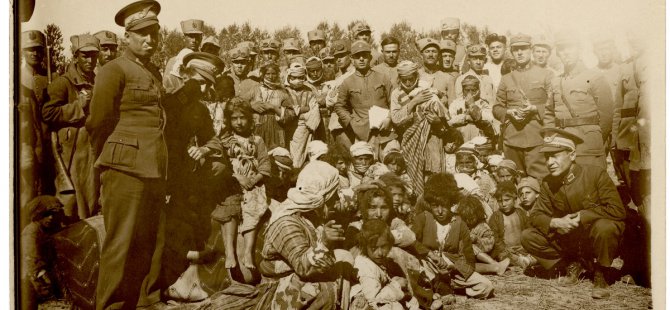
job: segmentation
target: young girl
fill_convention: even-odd
[[[241,256],[243,265],[248,268],[254,268],[253,259],[253,251],[256,234],[256,226],[268,207],[268,203],[263,182],[264,177],[269,177],[271,172],[271,163],[263,139],[253,134],[253,112],[250,105],[242,99],[234,98],[226,105],[225,111],[226,119],[226,126],[229,130],[222,142],[231,162],[233,170],[233,177],[237,180],[239,187],[235,193],[225,198],[223,202],[219,204],[211,216],[221,223],[225,249],[225,264],[228,269],[236,267],[235,250],[235,242],[238,229],[244,238],[244,252]]]
[[[419,309],[418,301],[409,294],[408,282],[400,270],[388,257],[395,241],[392,233],[385,221],[378,219],[371,219],[364,223],[358,236],[358,245],[362,253],[354,259],[354,266],[358,271],[359,284],[354,285],[351,290],[352,302],[350,309]]]
[[[261,85],[255,89],[251,105],[254,111],[255,134],[259,136],[266,144],[271,149],[278,147],[288,148],[289,141],[291,140],[290,136],[286,133],[286,129],[295,123],[296,115],[292,101],[286,90],[281,86],[279,67],[273,62],[267,62],[261,68]]]
[[[458,205],[457,211],[470,230],[470,238],[472,242],[473,251],[478,261],[481,262],[476,264],[475,270],[480,273],[494,273],[501,275],[505,272],[510,262],[509,258],[505,258],[500,262],[495,261],[489,254],[493,249],[495,242],[495,238],[493,232],[486,222],[486,216],[480,199],[474,196],[467,196],[462,198]]]
[[[313,135],[320,123],[320,118],[319,109],[316,96],[317,91],[309,86],[305,83],[306,75],[306,70],[305,66],[299,63],[292,63],[287,70],[285,85],[294,105],[293,109],[298,118],[297,126],[287,132],[289,139],[290,137],[289,149],[293,159],[293,168],[302,168],[306,158],[306,150],[307,144],[312,140]]]

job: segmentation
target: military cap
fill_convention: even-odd
[[[450,51],[454,53],[456,52],[456,43],[452,40],[446,39],[448,40],[441,40],[439,46],[440,44],[440,50],[443,51]]]
[[[366,24],[362,22],[357,22],[352,28],[352,32],[354,36],[357,36],[359,33],[364,32],[371,32],[371,31],[370,27]]]
[[[317,29],[308,32],[308,42],[317,41],[324,41],[325,43],[325,33],[323,30]]]
[[[441,29],[442,31],[455,30],[460,30],[460,19],[452,17],[444,18],[441,22]]]
[[[332,54],[333,49],[330,48],[332,47],[323,47],[319,52],[319,56],[321,59],[322,60],[330,59],[334,59],[333,52]]]
[[[579,45],[579,41],[577,37],[573,34],[567,32],[564,32],[557,34],[555,40],[555,45],[556,47],[561,46],[574,46]]]
[[[260,44],[262,52],[263,51],[278,51],[280,47],[281,43],[276,40],[272,39],[263,39]]]
[[[208,36],[204,38],[201,44],[201,48],[208,44],[212,45],[219,49],[221,48],[220,44],[219,44],[217,39],[213,36]],[[239,47],[239,44],[238,45]]]
[[[80,35],[74,35],[70,37],[72,54],[74,54],[79,51],[85,52],[90,51],[94,51],[99,52],[100,48],[100,44],[98,39],[92,35],[88,34],[82,34]]]
[[[115,21],[117,25],[125,27],[126,30],[131,31],[138,30],[159,23],[158,18],[161,8],[160,3],[154,0],[140,0],[130,4],[121,9],[115,16]]]
[[[229,55],[232,61],[239,60],[248,60],[249,56],[249,50],[243,47],[235,47],[229,51]]]
[[[552,47],[551,43],[547,40],[543,38],[537,38],[532,40],[533,44],[532,46],[533,48],[537,46],[546,48],[550,50],[552,49]]]
[[[38,46],[41,47],[45,47],[46,37],[42,32],[35,30],[29,30],[31,31],[26,31],[22,33],[21,40],[21,47],[22,49],[34,47]]]
[[[317,69],[322,68],[323,64],[320,58],[315,56],[311,56],[313,57],[308,58],[305,64],[305,67],[308,69]]]
[[[468,46],[467,50],[468,54],[468,56],[472,57],[481,56],[486,56],[486,49],[484,46],[477,44],[469,46]]]
[[[352,44],[351,49],[351,55],[363,52],[371,52],[371,49],[370,44],[362,40],[357,40]]]
[[[247,48],[251,56],[254,56],[258,54],[258,49],[256,45],[253,41],[244,41],[239,43],[235,46],[240,47],[242,47]]]
[[[562,129],[556,128],[542,128],[540,131],[544,138],[544,142],[540,148],[539,152],[556,152],[565,150],[570,151],[575,151],[577,144],[583,143],[583,139],[576,135]]]
[[[439,43],[437,40],[430,38],[422,38],[416,41],[416,45],[419,51],[423,51],[426,48],[430,46],[436,47],[439,51],[440,47]]]
[[[282,41],[282,49],[285,51],[290,50],[297,51],[301,51],[299,41],[295,38],[288,38]]]
[[[105,30],[101,30],[93,35],[99,40],[101,46],[104,45],[117,45],[118,47],[118,43],[116,34],[110,31]]]
[[[520,33],[517,34],[511,37],[510,42],[510,46],[523,46],[527,45],[530,46],[531,44],[531,37],[528,35]]]
[[[351,48],[350,43],[351,42],[345,39],[340,39],[342,40],[337,40],[332,43],[331,47],[331,51],[335,57],[336,55],[350,53]]]
[[[195,19],[188,19],[190,20],[185,20],[180,22],[182,33],[187,34],[203,34],[204,25],[204,21]]]
[[[192,52],[183,57],[183,62],[185,67],[189,67],[193,69],[198,73],[208,80],[212,83],[215,83],[215,77],[222,72],[224,65],[223,61],[218,57],[209,53],[203,52]]]

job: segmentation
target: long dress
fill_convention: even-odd
[[[286,133],[286,129],[291,123],[295,122],[296,114],[293,108],[293,104],[287,92],[282,88],[272,89],[261,83],[254,91],[253,98],[251,102],[252,106],[259,103],[268,103],[276,107],[282,107],[282,112],[279,116],[272,110],[254,114],[255,134],[261,137],[269,150],[278,147],[287,148],[291,139]]]

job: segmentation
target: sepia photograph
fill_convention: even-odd
[[[40,310],[81,309],[208,309],[389,309],[665,309],[666,271],[666,107],[666,2],[661,0],[585,1],[330,0],[236,1],[210,0],[13,0],[9,18],[9,134],[10,204],[9,213],[10,309]]]

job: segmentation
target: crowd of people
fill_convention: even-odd
[[[54,77],[45,70],[45,34],[34,30],[21,33],[22,64],[20,68],[17,205],[21,235],[21,301],[24,309],[37,309],[38,302],[64,294],[77,301],[83,297],[78,288],[68,287],[57,262],[73,253],[57,253],[54,237],[97,216],[102,223],[94,294],[87,296],[95,309],[123,309],[224,297],[229,308],[284,309],[441,309],[455,302],[454,293],[480,299],[492,298],[495,286],[486,275],[502,275],[516,265],[529,276],[552,278],[566,286],[587,278],[593,281],[592,298],[609,298],[608,285],[623,275],[647,286],[648,257],[635,250],[648,243],[650,155],[648,61],[642,44],[630,37],[631,59],[616,62],[616,46],[612,37],[595,37],[592,48],[599,64],[588,69],[580,58],[584,47],[575,33],[559,33],[551,43],[525,34],[487,36],[484,44],[463,45],[459,18],[445,18],[441,25],[441,40],[425,37],[406,47],[395,37],[382,37],[379,51],[371,45],[371,27],[361,22],[353,26],[350,40],[327,41],[323,30],[308,31],[309,50],[303,50],[297,38],[243,42],[225,52],[215,37],[203,37],[203,20],[181,21],[186,46],[161,69],[150,61],[158,46],[160,4],[153,0],[141,0],[122,7],[113,20],[124,29],[125,51],[117,56],[119,37],[108,30],[71,36],[72,60],[64,74]],[[398,59],[402,49],[417,49],[422,62]],[[559,57],[564,70],[560,73],[547,66],[549,57]],[[625,233],[638,230],[640,239],[626,242]],[[620,272],[611,265],[618,256],[625,262]],[[642,224],[630,226],[636,215]]]

